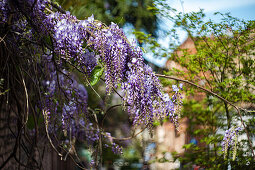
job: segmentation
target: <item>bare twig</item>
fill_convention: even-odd
[[[44,116],[45,122],[45,128],[47,136],[52,147],[61,158],[64,156],[60,153],[58,151],[54,145],[49,135],[48,130],[48,116],[46,111],[44,110],[42,111]]]
[[[114,105],[108,108],[104,114],[101,125],[103,128],[105,117],[106,119],[107,115],[111,109],[115,108],[116,107],[122,106],[122,104],[116,104],[118,105]]]
[[[24,124],[26,124],[28,120],[29,108],[28,94],[25,82],[22,73],[21,75],[22,79],[22,83],[24,87],[25,94],[26,98],[26,113],[25,111],[26,115]]]
[[[135,133],[131,136],[122,138],[118,138],[110,136],[106,134],[101,134],[108,137],[109,138],[113,138],[111,139],[120,141],[129,140],[139,135],[140,134],[147,128],[148,124],[142,129],[142,130],[137,133]]]

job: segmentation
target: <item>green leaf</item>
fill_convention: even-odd
[[[183,145],[183,148],[188,149],[192,148],[194,145],[195,144],[190,143],[188,144]]]
[[[44,38],[44,42],[50,46],[52,46],[52,41],[50,37],[51,36],[45,36]]]
[[[29,130],[34,129],[35,125],[32,115],[29,115],[28,118],[27,125],[28,129],[31,129]]]
[[[156,120],[153,122],[154,127],[155,126],[159,126],[160,125],[160,121]]]
[[[93,87],[96,83],[97,85],[97,83],[100,79],[103,73],[104,70],[105,69],[99,66],[96,66],[93,70],[91,74],[90,81],[90,83]]]
[[[28,118],[27,124],[27,128],[31,130],[35,128],[35,122],[33,121],[35,121],[33,117],[33,115],[29,115]],[[38,118],[37,116],[37,125],[41,125],[42,122],[43,124],[44,119],[41,113]]]

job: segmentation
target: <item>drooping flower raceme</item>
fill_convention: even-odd
[[[127,76],[127,81],[122,83],[122,89],[124,92],[124,100],[123,98],[124,105],[127,105],[130,116],[133,118],[133,124],[141,125],[142,124],[148,125],[152,125],[153,121],[157,118],[161,119],[167,117],[176,125],[178,125],[177,120],[178,122],[178,116],[179,115],[175,114],[176,110],[173,100],[169,98],[168,94],[163,94],[161,91],[161,86],[158,79],[153,72],[151,68],[143,63],[143,59],[139,58],[134,58],[128,63]]]
[[[224,157],[226,157],[226,154],[228,150],[228,148],[232,147],[233,149],[233,160],[235,160],[236,152],[236,148],[237,150],[236,146],[237,142],[238,132],[241,131],[241,127],[233,127],[225,131],[225,135],[222,142],[222,150],[224,153]]]
[[[55,126],[55,129],[52,130],[52,132],[59,132],[63,131],[65,135],[72,139],[78,138],[82,140],[86,139],[87,142],[92,143],[98,140],[99,136],[98,135],[99,132],[94,128],[89,118],[89,115],[87,109],[87,105],[88,95],[84,85],[77,82],[75,76],[71,73],[67,72],[65,69],[60,72],[56,72],[56,68],[51,61],[52,57],[50,56],[42,56],[44,67],[50,74],[46,74],[45,80],[43,82],[46,92],[44,96],[43,109],[47,110],[49,127]]]
[[[76,61],[79,66],[85,66],[85,68],[91,72],[91,68],[85,58],[83,53],[88,54],[88,50],[84,50],[83,44],[93,49],[98,54],[99,58],[105,69],[105,74],[106,90],[109,95],[111,93],[113,88],[117,88],[120,83],[124,94],[123,101],[123,105],[128,107],[129,114],[134,124],[141,125],[151,125],[156,118],[163,118],[166,116],[177,125],[178,116],[177,114],[176,95],[173,99],[165,98],[163,93],[161,92],[162,88],[157,77],[155,75],[150,67],[144,64],[141,49],[129,43],[122,29],[113,23],[108,27],[99,22],[94,20],[93,16],[83,21],[79,21],[68,13],[65,14],[55,13],[48,16],[47,20],[52,23],[53,35],[57,53],[62,59],[70,61]],[[91,66],[95,66],[95,64],[90,64]]]
[[[75,63],[82,71],[88,75],[90,75],[91,72],[97,64],[97,59],[95,53],[88,50],[83,47],[87,40],[87,35],[85,26],[90,23],[89,21],[79,22],[74,15],[73,17],[68,11],[65,15],[58,12],[48,15],[44,22],[49,24],[47,24],[47,29],[52,31],[52,38],[54,50],[52,50],[56,53],[56,57],[68,62]]]
[[[47,122],[52,133],[56,132],[63,132],[65,137],[70,137],[74,140],[80,137],[92,144],[99,139],[100,131],[91,121],[92,117],[88,112],[86,89],[75,74],[69,71],[74,68],[83,74],[84,78],[89,79],[96,65],[104,68],[104,77],[106,85],[106,93],[111,94],[115,88],[121,88],[123,93],[122,104],[127,110],[134,125],[141,125],[151,127],[156,119],[162,119],[167,117],[178,127],[178,112],[181,99],[178,86],[173,86],[174,95],[170,97],[162,92],[162,88],[158,79],[155,75],[150,67],[144,63],[143,54],[141,49],[128,41],[122,29],[117,24],[113,23],[107,26],[100,22],[95,20],[93,16],[85,20],[79,20],[68,12],[64,13],[56,12],[49,2],[45,0],[31,0],[27,1],[15,0],[10,0],[10,5],[7,0],[0,3],[1,10],[1,28],[9,28],[9,19],[13,30],[7,33],[14,33],[6,36],[6,43],[13,41],[13,45],[18,46],[17,52],[19,48],[18,44],[25,44],[29,42],[34,50],[32,54],[28,52],[20,56],[33,56],[29,61],[37,61],[41,66],[41,72],[43,76],[42,85],[40,90],[43,92],[40,104],[42,109],[46,110],[47,114]],[[12,18],[8,18],[10,13],[16,15]]]

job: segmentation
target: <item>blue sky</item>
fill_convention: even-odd
[[[207,17],[216,21],[220,20],[218,19],[220,18],[212,14],[215,12],[227,13],[230,12],[231,16],[246,20],[255,20],[255,0],[169,0],[169,5],[174,8],[181,12],[185,12],[186,13],[194,11],[195,12],[201,10],[199,9],[204,9],[204,11]],[[145,55],[145,58],[149,61],[161,67],[163,67],[167,59],[166,58],[160,59],[156,59],[153,57],[149,55]],[[187,36],[185,32],[181,31],[180,30],[179,34],[181,41],[185,40]],[[165,42],[165,40],[158,40],[161,42]]]

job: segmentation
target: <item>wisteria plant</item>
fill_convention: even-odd
[[[46,0],[30,1],[21,1],[17,0],[9,1],[5,0],[1,2],[1,35],[4,35],[3,41],[6,46],[5,57],[9,56],[13,58],[18,58],[19,62],[18,66],[22,70],[33,68],[32,64],[38,64],[41,69],[37,71],[43,76],[39,78],[30,74],[32,80],[37,82],[40,98],[36,104],[39,114],[43,114],[47,135],[53,148],[61,157],[65,157],[64,153],[60,153],[59,146],[69,154],[75,145],[75,140],[83,140],[92,147],[100,142],[110,142],[108,146],[112,146],[114,152],[121,152],[120,147],[113,141],[108,139],[112,137],[96,124],[97,120],[96,115],[91,113],[88,109],[87,101],[88,97],[84,85],[78,81],[77,76],[70,70],[74,69],[81,73],[85,82],[90,86],[95,85],[102,75],[106,85],[106,93],[110,94],[117,89],[120,88],[123,94],[122,101],[123,108],[127,110],[130,118],[134,126],[141,126],[147,128],[152,128],[154,120],[163,119],[167,117],[178,127],[178,121],[179,99],[177,94],[172,98],[162,92],[162,88],[157,78],[150,67],[144,63],[143,54],[142,50],[136,46],[136,42],[129,42],[121,29],[114,23],[108,26],[96,20],[92,16],[85,20],[79,20],[68,12],[63,11],[60,7]],[[26,119],[22,124],[26,125],[29,114],[29,108],[27,108]],[[61,137],[56,142],[52,138],[55,136]],[[29,45],[29,50],[22,50]],[[13,51],[7,51],[10,47]],[[176,86],[175,91],[179,90]]]
[[[64,159],[69,155],[76,156],[75,145],[76,141],[84,141],[96,153],[104,146],[109,147],[116,153],[122,153],[121,148],[115,141],[116,139],[99,126],[97,116],[88,105],[88,96],[85,85],[92,87],[101,79],[105,82],[107,95],[120,91],[123,109],[127,110],[130,119],[133,125],[151,129],[155,121],[167,118],[178,128],[178,118],[182,103],[182,98],[179,92],[183,85],[173,85],[174,95],[171,97],[163,91],[158,78],[149,66],[144,63],[142,50],[133,42],[129,42],[122,29],[112,22],[109,26],[97,20],[92,16],[84,20],[79,20],[56,4],[46,0],[2,0],[0,4],[1,66],[1,76],[6,82],[3,87],[10,90],[2,98],[13,105],[9,109],[20,113],[18,121],[17,142],[23,134],[38,135],[39,130],[35,128],[29,132],[25,127],[31,115],[43,115],[48,140],[57,153]],[[95,153],[91,166],[98,166],[98,157]],[[16,93],[17,86],[23,88],[22,92]],[[0,169],[7,165],[8,159],[1,165]],[[229,143],[223,146],[231,145],[230,138],[225,137]],[[20,102],[19,95],[26,100]],[[12,157],[16,153],[15,146]],[[188,83],[180,79],[175,79],[181,81]]]

